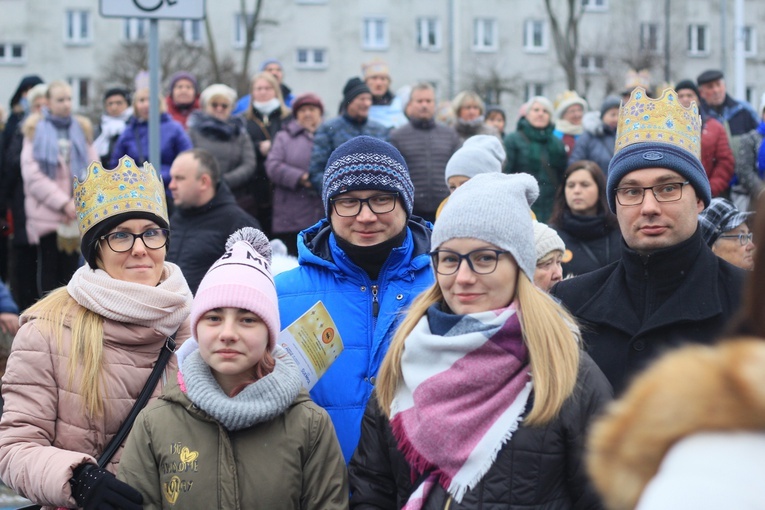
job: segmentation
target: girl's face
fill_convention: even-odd
[[[150,104],[149,99],[149,89],[140,89],[135,92],[134,99],[134,112],[137,117],[142,120],[147,120],[149,116],[149,108]]]
[[[451,311],[456,314],[478,313],[503,308],[509,305],[514,299],[518,275],[518,267],[512,256],[508,253],[498,254],[496,270],[488,274],[478,274],[472,270],[466,260],[462,259],[455,273],[450,275],[437,274],[437,282],[442,292],[445,301]],[[475,250],[499,250],[496,246],[483,241],[471,238],[455,238],[443,243],[437,250],[447,250],[455,253],[439,253],[439,269],[446,264],[454,263],[458,253],[464,255],[474,252],[471,256],[474,267],[489,264],[497,257],[496,253],[489,251],[476,253]]]
[[[582,169],[571,173],[566,181],[565,188],[565,196],[566,202],[569,208],[574,215],[583,216],[593,216],[597,214],[598,193],[599,193],[597,184],[588,170]]]
[[[505,120],[503,116],[498,112],[493,112],[486,115],[485,123],[494,127],[495,127],[500,134],[504,134],[505,124]]]
[[[264,103],[273,99],[276,97],[276,93],[274,89],[270,83],[265,79],[260,79],[256,80],[253,84],[252,91],[252,95],[255,102]]]
[[[210,310],[202,315],[197,325],[197,338],[201,357],[211,369],[213,376],[227,395],[231,395],[234,389],[255,379],[255,365],[263,359],[268,345],[269,335],[268,328],[258,315],[248,310],[237,308],[226,307]]]
[[[72,103],[71,90],[69,87],[57,86],[49,90],[48,97],[48,106],[51,114],[60,117],[70,117],[72,110]]]

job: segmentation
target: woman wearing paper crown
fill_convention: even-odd
[[[229,237],[225,253],[209,270],[198,288],[191,311],[192,337],[178,353],[179,369],[177,380],[158,401],[140,414],[125,446],[118,478],[141,491],[145,509],[175,508],[194,509],[347,509],[348,500],[347,476],[343,457],[329,415],[310,400],[295,361],[276,341],[280,326],[276,292],[270,268],[272,247],[261,231],[246,226]]]
[[[26,215],[26,232],[30,245],[36,245],[38,250],[37,283],[39,295],[52,290],[68,281],[79,265],[78,236],[75,221],[75,207],[72,197],[72,177],[82,177],[90,161],[98,159],[97,151],[92,147],[93,133],[91,122],[83,117],[72,115],[71,96],[71,87],[63,81],[52,81],[47,90],[48,108],[44,108],[42,113],[30,115],[23,125],[24,140],[21,155],[21,170],[24,187],[24,207]]]
[[[588,485],[581,457],[587,424],[611,397],[611,387],[587,354],[580,351],[578,327],[565,310],[533,284],[536,256],[530,206],[538,194],[538,185],[529,174],[508,175],[491,173],[477,175],[453,193],[433,229],[431,254],[437,282],[417,298],[393,339],[377,378],[375,393],[365,412],[360,443],[349,465],[352,508],[457,509],[491,508],[578,509],[600,508],[599,501]]]
[[[115,478],[121,450],[101,467],[96,462],[127,416],[172,335],[179,344],[189,336],[187,319],[191,308],[192,295],[178,266],[164,261],[168,239],[168,220],[163,185],[152,165],[137,167],[130,157],[123,157],[118,167],[109,171],[96,162],[90,163],[84,180],[74,179],[76,216],[81,237],[80,248],[87,264],[77,270],[67,285],[53,291],[23,313],[3,378],[2,392],[5,404],[0,425],[0,477],[11,488],[38,504],[48,507],[103,509],[119,507],[126,510],[141,509],[141,493]],[[153,390],[154,397],[160,394],[166,375]],[[174,374],[175,364],[171,359],[165,370]]]

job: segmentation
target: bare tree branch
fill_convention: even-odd
[[[566,75],[568,89],[576,90],[578,74],[577,65],[577,57],[579,50],[579,25],[583,12],[583,6],[576,0],[566,0],[568,9],[565,21],[561,21],[555,13],[550,0],[545,0],[545,6],[551,26],[551,32],[558,62]]]

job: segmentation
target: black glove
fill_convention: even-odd
[[[143,497],[139,492],[124,482],[117,480],[113,474],[93,464],[84,464],[75,469],[73,478],[70,480],[73,496],[78,505],[86,510],[142,510]]]

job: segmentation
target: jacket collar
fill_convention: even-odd
[[[598,324],[604,324],[634,336],[672,324],[700,321],[723,313],[718,284],[719,260],[704,243],[698,230],[688,239],[678,244],[643,257],[623,243],[622,257],[601,287],[575,314],[582,320]]]
[[[316,224],[301,232],[298,237],[298,257],[300,265],[315,265],[322,266],[341,275],[366,275],[364,271],[352,262],[338,246],[329,222],[326,218],[321,220]],[[407,224],[407,236],[402,246],[394,249],[385,264],[386,270],[398,273],[403,277],[406,272],[410,273],[428,265],[430,261],[429,253],[432,224],[416,216],[411,216]]]

